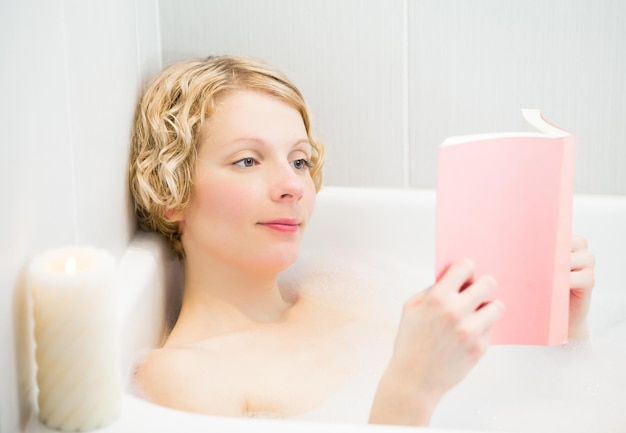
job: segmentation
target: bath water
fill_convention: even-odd
[[[626,302],[601,293],[597,288],[592,301],[590,319],[592,336],[590,341],[549,347],[533,346],[492,346],[468,376],[445,396],[430,422],[433,427],[518,432],[626,432],[626,313]],[[420,269],[413,264],[391,257],[383,257],[371,251],[329,250],[316,250],[305,253],[290,271],[281,277],[281,284],[298,285],[296,289],[350,306],[389,324],[373,343],[366,335],[346,334],[346,342],[364,341],[365,345],[354,352],[354,376],[319,408],[304,415],[300,419],[342,422],[366,422],[377,384],[389,358],[402,306],[407,299],[433,283],[432,271]]]

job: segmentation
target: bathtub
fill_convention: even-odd
[[[596,257],[596,284],[589,320],[593,340],[588,344],[547,347],[492,346],[466,379],[449,392],[439,406],[427,431],[440,432],[515,431],[534,432],[626,432],[626,284],[622,273],[626,270],[626,196],[576,196],[574,202],[574,232],[586,236]],[[181,431],[228,432],[267,431],[278,432],[311,431],[340,432],[363,431],[398,431],[395,427],[362,425],[357,423],[225,418],[191,414],[156,406],[133,396],[130,378],[132,367],[141,354],[161,341],[164,324],[169,316],[167,305],[176,305],[176,293],[165,288],[178,287],[180,275],[177,263],[162,240],[152,234],[138,233],[119,263],[120,331],[123,370],[128,384],[120,418],[100,432],[164,432]],[[302,258],[335,251],[352,251],[355,256],[372,253],[417,268],[424,276],[423,284],[431,283],[434,266],[434,192],[430,190],[368,189],[325,187],[319,194],[315,214],[304,240]],[[49,432],[33,416],[26,427],[26,432]]]

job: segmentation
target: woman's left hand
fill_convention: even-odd
[[[572,240],[572,246],[570,258],[570,293],[569,316],[569,338],[579,340],[587,339],[589,335],[586,319],[590,303],[592,290],[595,283],[594,271],[595,261],[595,257],[587,249],[587,240],[579,236],[574,236]]]

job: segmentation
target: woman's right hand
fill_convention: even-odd
[[[496,286],[496,282],[492,276],[483,276],[473,282],[474,263],[464,258],[452,264],[436,285],[412,298],[405,304],[391,359],[379,384],[370,415],[370,423],[383,424],[427,425],[436,405],[446,392],[463,379],[488,348],[492,327],[505,311],[502,302],[498,300],[488,301]]]

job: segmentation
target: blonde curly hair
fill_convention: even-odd
[[[138,222],[142,230],[159,232],[168,239],[175,252],[182,258],[184,254],[179,222],[167,218],[167,210],[183,211],[189,205],[198,150],[198,136],[203,122],[212,115],[218,99],[230,91],[245,89],[265,92],[277,97],[297,110],[301,114],[308,137],[313,149],[311,175],[318,192],[321,186],[325,150],[323,144],[312,136],[309,110],[300,91],[286,76],[259,59],[230,56],[212,56],[207,58],[180,62],[165,68],[152,82],[144,93],[137,108],[132,131],[129,176],[130,189]]]

